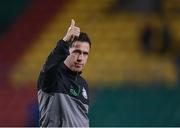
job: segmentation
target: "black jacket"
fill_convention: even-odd
[[[88,127],[89,125],[89,120],[87,115],[88,113],[89,102],[88,87],[86,81],[79,75],[82,73],[71,71],[64,63],[64,61],[69,54],[69,47],[68,43],[67,43],[62,40],[60,40],[55,48],[48,57],[45,64],[44,65],[39,77],[38,82],[38,97],[40,116],[40,126],[54,126],[59,127],[57,126],[69,127],[73,126],[74,127]]]

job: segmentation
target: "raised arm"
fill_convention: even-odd
[[[49,71],[51,69],[56,67],[59,63],[64,61],[69,54],[69,42],[73,41],[73,40],[76,36],[78,37],[80,33],[80,28],[75,26],[75,22],[72,18],[71,23],[70,27],[69,27],[67,32],[63,39],[62,39],[58,42],[56,47],[54,49],[50,54],[47,59],[43,67],[43,70],[41,71],[45,72]]]
[[[58,42],[56,46],[50,54],[47,59],[40,73],[38,81],[38,89],[42,88],[43,90],[43,91],[47,92],[51,90],[53,85],[56,81],[56,76],[59,64],[60,63],[64,61],[69,54],[69,42],[70,42],[77,36],[79,36],[80,32],[80,28],[75,26],[75,22],[72,18],[71,23],[71,24],[64,38],[59,41]]]

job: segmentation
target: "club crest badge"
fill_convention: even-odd
[[[83,86],[82,93],[83,96],[86,100],[87,98],[87,93],[84,87]]]

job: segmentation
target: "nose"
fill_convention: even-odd
[[[77,60],[78,62],[79,60],[79,62],[83,60],[83,54],[79,54]]]

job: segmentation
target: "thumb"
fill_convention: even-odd
[[[71,19],[71,26],[75,26],[75,22],[74,19]]]

